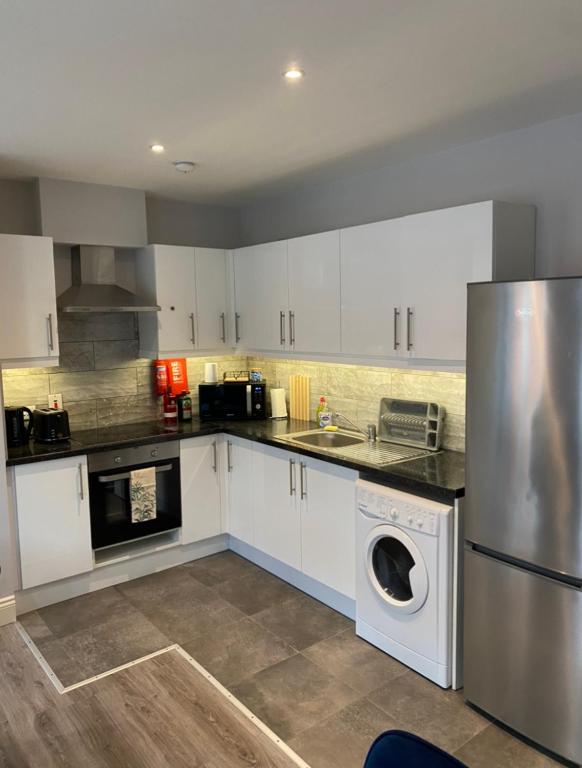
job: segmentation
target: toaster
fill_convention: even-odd
[[[66,410],[49,408],[35,409],[32,414],[32,434],[35,441],[43,443],[51,443],[70,439],[70,432],[68,414]]]

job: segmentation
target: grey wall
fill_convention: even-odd
[[[40,234],[39,229],[37,193],[34,182],[4,180],[0,179],[0,232],[7,234],[26,234],[33,235]]]
[[[537,276],[582,275],[582,115],[576,115],[459,147],[360,175],[298,189],[286,195],[255,202],[244,207],[241,214],[242,244],[262,242],[395,217],[405,214],[494,198],[512,202],[531,202],[538,206],[537,245]]]
[[[211,205],[204,205],[167,199],[155,196],[147,196],[146,202],[148,233],[148,242],[175,245],[194,245],[206,247],[231,248],[240,245],[240,215],[238,209]]]

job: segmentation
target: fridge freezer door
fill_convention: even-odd
[[[577,763],[582,763],[582,730],[580,720],[582,709],[582,592],[577,589],[507,564],[465,548],[464,649],[465,695],[467,700],[527,737],[549,749]]]
[[[469,285],[468,294],[467,419],[467,486],[465,538],[490,549],[561,574],[582,578],[582,279],[572,278],[540,281]]]

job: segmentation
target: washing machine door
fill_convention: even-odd
[[[367,539],[365,553],[368,578],[375,591],[392,610],[404,613],[411,614],[420,610],[426,601],[429,589],[428,573],[424,559],[418,547],[408,534],[398,527],[390,525],[381,525],[372,530]]]

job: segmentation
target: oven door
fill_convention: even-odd
[[[130,492],[132,469],[144,469],[143,464],[117,468],[113,470],[100,470],[89,473],[90,504],[92,541],[93,550],[175,529],[181,526],[180,469],[179,458],[151,463],[145,466],[154,467],[156,474],[156,514],[154,518],[136,522],[132,521],[132,508]]]

